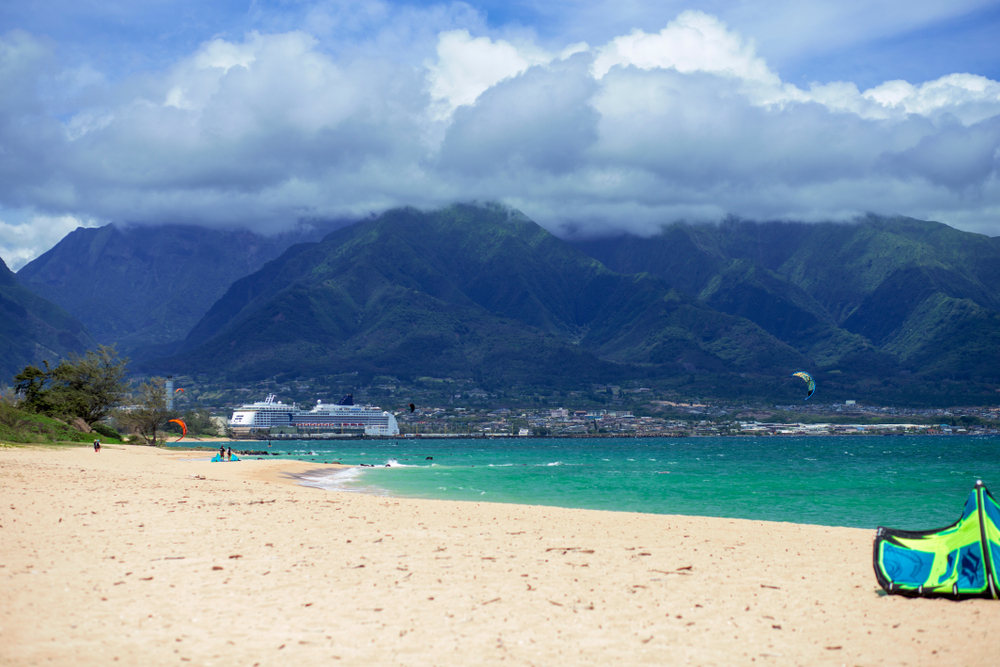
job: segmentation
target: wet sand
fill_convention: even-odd
[[[296,485],[298,477],[337,468],[277,459],[210,464],[210,453],[109,445],[96,455],[91,448],[0,448],[0,665],[113,665],[461,665],[498,664],[551,665],[666,664],[725,665],[997,665],[999,652],[1000,601],[913,600],[880,594],[871,566],[873,531],[767,522],[575,510],[533,506],[398,499],[328,491]]]

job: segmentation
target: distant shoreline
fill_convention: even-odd
[[[234,439],[217,439],[200,441],[207,443],[219,442],[242,443],[266,442],[271,443],[313,441],[329,442],[334,441],[377,441],[440,439],[455,440],[467,439],[474,440],[512,440],[585,439],[658,438],[674,439],[689,438],[747,438],[770,437],[939,437],[1000,437],[1000,433],[977,434],[973,433],[912,432],[900,433],[854,432],[852,433],[804,433],[676,434],[647,433],[635,434],[564,434],[520,436],[516,435],[479,435],[430,434],[387,436],[338,436],[333,437],[305,436],[274,438]],[[184,440],[180,444],[197,444]],[[166,443],[171,447],[175,443]]]

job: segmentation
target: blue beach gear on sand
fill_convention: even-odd
[[[878,527],[875,538],[873,560],[878,582],[888,593],[914,597],[942,597],[954,599],[979,598],[998,599],[997,564],[1000,559],[1000,506],[980,480],[966,501],[962,517],[955,523],[942,529],[923,531],[906,531]]]

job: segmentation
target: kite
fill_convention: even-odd
[[[791,377],[798,377],[802,379],[807,383],[808,393],[804,400],[808,400],[814,393],[816,388],[815,382],[813,378],[809,373],[805,372],[797,372],[793,373]]]
[[[175,441],[176,443],[185,437],[187,433],[187,429],[186,425],[184,421],[180,419],[172,419],[167,421],[170,423],[176,423],[180,425],[182,429],[182,436]]]
[[[409,404],[409,409],[412,414],[415,410],[415,405],[412,403]]]
[[[184,389],[182,388],[177,388],[174,393],[176,394],[179,393],[184,393]]]
[[[956,523],[941,529],[921,531],[898,530],[878,527],[874,544],[874,568],[879,585],[889,593],[913,597],[941,597],[953,599],[978,598],[998,599],[998,560],[1000,556],[1000,506],[981,482],[977,481],[965,504],[962,516]]]

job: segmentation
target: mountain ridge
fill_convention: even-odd
[[[721,367],[727,362],[743,369],[758,368],[757,354],[800,360],[799,355],[752,323],[720,313],[676,293],[651,276],[622,276],[555,237],[519,213],[497,205],[456,205],[433,213],[401,208],[334,232],[312,246],[291,250],[257,273],[236,282],[195,328],[179,354],[164,362],[187,368],[191,360],[226,359],[233,367],[245,366],[236,345],[249,345],[264,355],[263,338],[311,341],[314,351],[326,347],[321,356],[348,365],[363,358],[380,368],[391,370],[390,359],[400,359],[398,351],[377,347],[373,341],[385,341],[385,312],[408,312],[423,341],[410,357],[448,350],[450,371],[470,373],[483,352],[475,346],[495,346],[488,334],[474,345],[461,337],[475,319],[508,337],[515,322],[524,334],[513,349],[539,367],[558,372],[532,349],[555,351],[610,373],[608,365],[665,364]],[[679,329],[649,345],[638,329],[662,328],[667,322]],[[733,340],[713,352],[709,347],[720,335],[737,330],[748,345]],[[640,320],[623,332],[619,315],[628,304]],[[709,323],[698,336],[679,331],[698,318]],[[449,309],[458,317],[436,328],[428,325]],[[307,320],[316,324],[315,330],[301,325]],[[213,354],[197,351],[208,344]]]
[[[1000,381],[1000,239],[962,232],[936,222],[871,216],[853,223],[750,222],[733,218],[716,225],[675,223],[648,238],[625,235],[570,243],[551,234],[516,210],[497,204],[459,204],[439,210],[393,209],[284,248],[246,274],[205,280],[220,296],[210,304],[204,288],[200,316],[194,311],[154,342],[138,346],[142,372],[203,372],[245,380],[354,371],[370,374],[479,377],[501,384],[619,382],[629,378],[702,386],[704,390],[746,392],[794,370],[810,369],[826,390],[836,394],[931,395],[958,391],[956,383],[971,382],[962,392],[990,392]],[[116,231],[89,230],[88,243],[66,242],[60,253],[76,248],[79,259],[60,276],[50,256],[31,276],[47,275],[97,299],[114,300],[92,273],[79,269],[107,262]],[[124,275],[155,271],[170,255],[149,254],[128,265]],[[162,328],[174,305],[151,310],[135,330]],[[186,282],[165,293],[169,304],[181,303],[202,286]],[[126,317],[136,317],[123,303],[117,304]]]
[[[962,376],[988,382],[1000,382],[1000,360],[989,342],[996,339],[991,317],[1000,307],[1000,244],[997,239],[953,229],[944,224],[899,217],[869,216],[854,223],[755,223],[733,219],[717,225],[670,225],[651,238],[627,236],[577,242],[576,246],[615,270],[646,271],[684,288],[712,307],[747,317],[812,359],[819,367],[832,368],[862,351],[884,355],[884,362],[909,372],[939,374],[945,372],[931,357],[949,352],[949,325],[961,331],[967,353],[949,354]],[[983,355],[980,364],[969,358],[975,348]],[[966,324],[944,320],[967,317]],[[959,307],[964,300],[975,306]],[[796,322],[789,330],[778,328]],[[951,314],[944,318],[942,307]]]
[[[71,232],[50,250],[21,268],[17,275],[22,285],[63,308],[86,325],[97,341],[106,344],[117,343],[123,351],[142,359],[146,346],[154,350],[186,336],[191,328],[234,280],[255,271],[295,242],[321,236],[322,228],[303,228],[268,237],[244,230],[213,230],[189,225],[125,226],[110,224],[99,228],[79,228]]]
[[[7,383],[27,365],[41,366],[47,360],[53,368],[62,359],[73,353],[80,354],[96,347],[96,343],[82,323],[68,314],[59,306],[35,294],[22,286],[4,261],[0,258],[0,348],[5,351],[0,357],[0,379]]]

